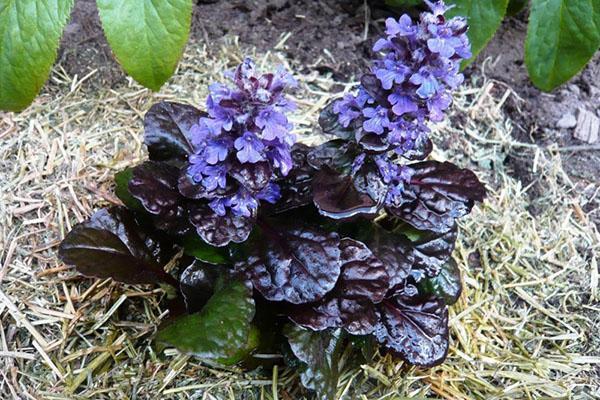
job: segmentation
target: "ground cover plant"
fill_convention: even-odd
[[[173,0],[157,2],[148,0],[97,0],[97,6],[104,32],[115,56],[126,72],[142,85],[157,91],[173,73],[182,54],[190,30],[192,7],[192,0]],[[0,93],[0,110],[20,111],[31,103],[47,79],[55,59],[63,30],[69,19],[75,0],[8,0],[0,3]]]
[[[525,43],[525,61],[530,78],[537,87],[545,91],[550,91],[569,80],[584,68],[600,47],[600,3],[593,0],[572,1],[566,0],[532,0],[528,12],[528,28]],[[473,54],[477,55],[487,44],[494,35],[505,17],[517,14],[528,6],[528,0],[492,0],[482,1],[460,0],[449,0],[447,4],[455,6],[448,14],[466,16],[470,28],[469,35],[473,48]],[[385,0],[392,6],[418,6],[422,3],[417,0]]]
[[[60,257],[86,275],[126,282],[157,284],[165,288],[171,318],[158,332],[156,344],[176,347],[211,363],[227,365],[242,363],[249,368],[285,362],[300,369],[303,384],[328,399],[336,391],[340,362],[368,361],[377,347],[414,365],[426,367],[442,363],[448,351],[448,307],[458,299],[461,290],[460,273],[450,258],[457,235],[456,219],[466,215],[486,191],[473,173],[447,162],[425,160],[432,149],[427,122],[440,122],[451,103],[451,91],[463,82],[459,62],[471,56],[464,18],[445,19],[446,6],[438,1],[415,22],[408,15],[386,21],[386,34],[373,47],[380,55],[355,92],[330,103],[322,112],[319,122],[323,131],[337,138],[313,147],[296,143],[287,114],[295,108],[284,94],[296,84],[284,69],[260,75],[251,59],[245,59],[229,76],[234,85],[211,84],[205,112],[191,106],[170,102],[159,102],[146,113],[144,138],[150,160],[116,174],[116,193],[126,207],[103,208],[73,228],[60,245]]]

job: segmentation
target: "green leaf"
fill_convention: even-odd
[[[116,173],[114,177],[115,187],[115,194],[123,203],[126,207],[132,210],[137,211],[146,211],[140,201],[133,197],[129,191],[128,186],[133,174],[133,167],[129,167],[125,169]]]
[[[0,5],[0,109],[11,111],[21,111],[31,103],[47,79],[55,59],[58,46],[63,29],[69,17],[74,1],[70,0],[1,0]]]
[[[285,327],[284,333],[294,354],[304,365],[300,369],[300,375],[303,386],[316,392],[316,398],[325,400],[337,398],[336,394],[340,375],[343,364],[341,357],[344,351],[344,335],[341,329],[316,332],[291,324]]]
[[[529,22],[525,47],[525,59],[530,78],[537,87],[545,91],[550,91],[568,80],[581,70],[599,48],[600,44],[600,2],[596,0],[533,0],[529,18]]]
[[[448,18],[456,16],[461,16],[466,17],[469,27],[467,34],[471,42],[473,57],[466,62],[471,62],[486,45],[493,36],[499,27],[506,13],[508,0],[452,0],[445,3],[455,6],[447,12]]]
[[[184,316],[177,319],[159,331],[156,338],[157,343],[173,346],[184,352],[189,353],[203,359],[224,362],[228,362],[239,357],[240,350],[247,349],[250,342],[254,343],[257,341],[250,335],[252,327],[250,323],[255,313],[255,307],[251,286],[239,281],[233,281],[222,289],[214,294],[199,313]]]
[[[143,85],[153,90],[158,90],[173,73],[182,54],[189,34],[191,20],[192,0],[96,0],[102,25],[108,41],[116,57],[126,72]]]
[[[439,274],[437,276],[430,278],[426,278],[419,283],[419,288],[426,294],[432,294],[444,300],[446,305],[452,305],[458,300],[462,291],[462,286],[460,272],[458,266],[454,260],[450,259],[441,269]]]
[[[509,16],[513,16],[517,14],[524,9],[528,2],[528,0],[509,0],[509,3],[507,9],[507,15]]]
[[[215,247],[208,244],[199,237],[197,233],[194,231],[184,237],[182,245],[184,248],[184,253],[187,255],[192,256],[199,260],[212,264],[229,264],[230,260],[226,247]]]
[[[423,0],[385,0],[385,4],[392,7],[403,8],[408,8],[418,6],[423,4]]]

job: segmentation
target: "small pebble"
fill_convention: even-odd
[[[557,123],[557,127],[561,129],[567,129],[574,128],[577,124],[577,120],[574,114],[568,113],[563,116]]]

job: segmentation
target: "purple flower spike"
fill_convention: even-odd
[[[407,180],[407,169],[398,165],[396,160],[398,155],[410,159],[424,159],[431,150],[428,123],[442,121],[452,102],[452,92],[465,80],[460,71],[460,62],[471,57],[470,45],[467,35],[467,25],[464,18],[456,17],[447,20],[444,14],[449,8],[441,1],[425,1],[431,11],[422,13],[417,21],[404,14],[397,20],[389,17],[386,21],[385,36],[376,41],[372,49],[379,54],[379,58],[373,61],[371,72],[363,77],[356,96],[348,95],[334,103],[333,112],[337,114],[339,124],[346,128],[363,127],[354,131],[355,142],[365,151],[355,157],[354,174],[363,163],[376,158],[380,176],[390,188],[385,204],[397,207],[403,201],[404,184]]]
[[[200,118],[197,125],[191,126],[191,140],[195,153],[189,157],[186,171],[193,185],[202,185],[201,189],[188,191],[208,201],[208,206],[217,216],[252,217],[256,215],[260,200],[275,202],[280,198],[279,188],[273,181],[289,173],[292,167],[291,147],[295,141],[286,113],[294,109],[294,103],[285,97],[284,91],[296,85],[295,79],[280,66],[275,73],[259,75],[252,60],[247,58],[233,71],[226,74],[233,82],[233,86],[217,83],[210,85],[206,105],[209,117]]]

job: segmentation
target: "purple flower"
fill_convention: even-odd
[[[294,103],[284,96],[285,89],[296,85],[295,79],[281,67],[274,73],[258,74],[252,60],[246,59],[235,70],[225,74],[234,82],[233,86],[217,83],[210,85],[206,105],[208,116],[202,118],[190,128],[191,138],[194,154],[189,156],[186,171],[194,184],[203,186],[204,194],[209,206],[217,215],[224,216],[231,212],[237,216],[255,216],[260,200],[275,202],[280,196],[279,187],[272,182],[280,177],[274,173],[269,178],[270,182],[259,190],[252,191],[241,181],[239,187],[233,183],[241,178],[232,168],[239,168],[239,163],[251,174],[256,163],[263,162],[261,169],[268,171],[278,170],[285,176],[293,166],[290,149],[295,140],[286,113],[294,109]],[[270,165],[265,169],[264,161]]]
[[[406,77],[410,72],[410,68],[397,61],[385,60],[384,63],[384,68],[379,68],[375,70],[375,74],[377,78],[381,81],[383,88],[387,90],[391,89],[394,83],[399,84],[405,81]]]
[[[281,197],[280,187],[274,183],[270,183],[264,188],[256,195],[257,199],[263,200],[273,204],[277,202]]]
[[[376,108],[368,107],[363,110],[363,114],[367,119],[363,122],[363,127],[366,132],[372,132],[378,134],[382,134],[390,122],[388,118],[388,110],[381,106],[377,106]]]
[[[357,100],[357,98],[350,94],[346,94],[342,99],[335,102],[333,106],[333,111],[339,115],[339,121],[342,126],[346,128],[350,125],[351,122],[360,117],[361,113],[361,106]]]
[[[255,163],[264,159],[261,153],[265,147],[261,140],[260,140],[252,133],[247,131],[243,135],[235,140],[234,145],[237,150],[237,157],[240,162],[245,163]]]
[[[397,36],[409,36],[417,34],[417,26],[412,24],[412,19],[407,14],[403,14],[398,21],[392,18],[387,18],[385,22],[386,24],[386,33],[389,38]]]
[[[230,205],[231,209],[234,214],[239,216],[250,217],[255,214],[258,207],[258,202],[254,195],[244,189],[240,189],[235,195],[230,198]]]
[[[392,112],[397,116],[401,116],[408,113],[412,113],[418,110],[418,106],[416,102],[409,96],[402,93],[394,92],[388,96],[388,101],[393,105]]]
[[[205,158],[207,163],[213,165],[225,160],[227,156],[228,152],[228,146],[226,140],[220,139],[209,141],[204,150]]]
[[[255,122],[258,127],[262,129],[262,138],[266,140],[273,140],[277,138],[282,138],[289,132],[287,127],[288,121],[284,114],[283,114],[268,108],[262,110],[256,118]]]
[[[432,97],[427,100],[427,107],[430,112],[430,119],[435,122],[438,122],[444,120],[444,111],[449,107],[452,102],[452,98],[448,93],[444,92],[439,92]]]
[[[407,14],[396,20],[390,17],[386,21],[385,36],[376,41],[372,50],[380,53],[378,59],[373,61],[371,73],[361,80],[365,85],[359,87],[356,95],[346,95],[333,105],[333,112],[337,114],[339,123],[346,128],[362,126],[362,130],[356,129],[353,136],[358,146],[362,146],[364,151],[356,156],[353,165],[354,171],[368,159],[375,159],[381,176],[389,187],[385,202],[389,205],[399,206],[405,199],[404,185],[410,180],[410,170],[397,162],[399,156],[424,157],[426,152],[429,130],[426,123],[442,121],[452,101],[452,92],[465,80],[460,71],[461,61],[471,57],[470,45],[467,35],[466,19],[457,17],[446,19],[445,14],[448,8],[443,1],[425,1],[431,11],[422,13],[418,20],[413,21]]]

